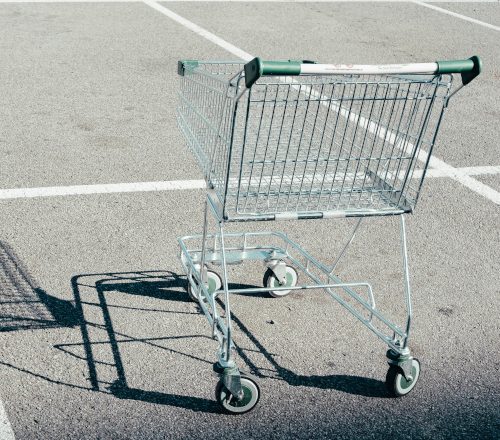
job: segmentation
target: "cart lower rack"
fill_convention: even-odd
[[[179,257],[188,279],[188,293],[204,312],[219,343],[214,369],[221,379],[216,389],[217,401],[227,413],[239,414],[249,411],[257,405],[261,393],[256,378],[238,368],[233,359],[230,293],[241,293],[241,289],[228,289],[227,265],[262,259],[266,268],[263,287],[249,288],[246,292],[267,292],[273,297],[282,297],[298,290],[323,289],[388,345],[387,388],[396,396],[407,395],[414,387],[420,375],[420,365],[407,346],[412,313],[411,308],[404,215],[414,211],[444,111],[451,96],[481,73],[481,61],[477,56],[467,60],[419,64],[366,66],[317,64],[309,61],[267,62],[257,58],[248,63],[236,62],[179,61],[181,81],[178,123],[205,176],[207,188],[203,234],[180,237]],[[406,314],[406,324],[400,327],[377,310],[373,290],[369,282],[342,282],[333,273],[355,235],[364,216],[400,215]],[[331,267],[319,263],[285,235],[275,232],[224,233],[224,222],[312,219],[332,219],[341,217],[359,217],[353,231]],[[208,212],[214,213],[218,225],[217,233],[208,234]],[[454,73],[460,73],[462,84],[452,91]],[[217,307],[219,295],[224,297],[224,320]],[[208,264],[220,265],[222,277],[216,270],[208,270]],[[305,275],[306,284],[297,284],[299,271]],[[352,301],[345,301],[339,291],[347,295]]]

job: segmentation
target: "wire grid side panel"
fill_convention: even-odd
[[[218,146],[222,145],[222,149],[227,151],[227,147],[230,142],[230,138],[226,137],[229,131],[225,125],[231,122],[228,118],[232,111],[236,87],[230,86],[228,80],[193,67],[187,66],[185,76],[181,77],[179,94],[178,121],[179,126],[186,140],[197,160],[206,178],[210,175],[212,158],[216,141]],[[222,115],[221,133],[217,134]],[[216,179],[220,180],[223,176],[216,172]],[[220,157],[216,156],[220,166]]]
[[[409,204],[414,208],[416,206],[422,185],[427,162],[425,158],[432,153],[440,125],[445,103],[450,91],[453,80],[453,75],[444,75],[444,81],[443,77],[436,79],[435,99],[430,108],[426,123],[423,125],[420,140],[416,154],[420,160],[414,161],[414,165],[410,170],[408,174],[408,178],[402,191]]]
[[[234,128],[233,124],[237,103],[233,97],[226,99],[222,115],[222,119],[219,130],[214,158],[211,167],[212,172],[209,183],[214,189],[221,203],[223,202],[227,186],[228,169],[230,156],[232,147]],[[228,92],[232,95],[236,91],[234,88]]]
[[[435,100],[438,83],[437,78],[416,80],[403,77],[373,77],[331,79],[323,77],[283,78],[279,81],[257,83],[252,89],[247,102],[249,117],[245,120],[243,110],[236,121],[226,211],[231,210],[238,214],[269,214],[287,212],[382,210],[399,206],[402,202],[415,203],[405,199],[421,143],[420,137],[427,127],[429,112]]]
[[[243,62],[199,62],[199,68],[187,67],[185,76],[181,78],[181,88],[179,92],[180,102],[178,109],[178,124],[187,142],[198,161],[208,184],[213,186],[222,203],[225,191],[228,163],[233,133],[233,123],[236,104],[236,96],[243,86],[242,75]]]

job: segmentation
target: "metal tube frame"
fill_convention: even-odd
[[[212,207],[211,211],[218,217],[215,207],[207,200],[205,207],[205,218],[203,235],[188,235],[179,238],[180,249],[178,256],[186,274],[193,274],[187,278],[194,291],[198,291],[198,301],[212,328],[212,336],[219,341],[220,346],[217,352],[219,363],[225,368],[236,366],[231,356],[231,351],[234,347],[231,336],[232,332],[230,302],[229,294],[248,292],[258,293],[283,290],[303,290],[322,289],[342,305],[388,345],[393,352],[401,356],[409,354],[407,344],[412,315],[404,217],[400,215],[407,318],[406,331],[402,330],[377,310],[371,285],[366,282],[357,282],[343,283],[332,273],[352,242],[360,224],[359,220],[347,243],[337,258],[332,269],[318,262],[283,234],[276,232],[259,232],[225,233],[222,225],[223,221],[218,218],[219,234],[208,234],[207,207]],[[252,259],[264,259],[272,253],[286,259],[308,275],[314,284],[284,287],[237,289],[229,290],[227,274],[228,255],[232,261],[242,261]],[[204,282],[200,282],[202,276],[206,276],[206,265],[208,261],[222,265],[223,279],[222,289],[209,293]],[[269,245],[248,245],[249,237],[267,237],[278,237],[286,243],[284,247]],[[333,291],[340,288],[346,292],[356,305],[369,313],[368,319]],[[224,322],[217,311],[216,298],[224,293],[226,318]],[[224,237],[240,237],[242,241],[241,246],[226,247]],[[185,242],[202,238],[202,248],[188,249]],[[367,288],[369,303],[351,289],[355,287]],[[327,283],[322,282],[311,270],[311,265],[327,277]],[[392,332],[392,336],[380,330],[376,325],[383,325]],[[298,253],[305,261],[305,265],[291,253]],[[213,239],[213,247],[207,247],[207,239]],[[206,304],[200,295],[202,291],[206,300]],[[221,249],[215,248],[218,240]],[[201,264],[200,271],[196,269]]]

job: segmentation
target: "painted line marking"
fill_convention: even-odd
[[[0,440],[15,440],[15,438],[14,433],[11,426],[4,408],[2,401],[0,399]]]
[[[429,162],[430,167],[435,168],[444,174],[462,184],[473,191],[494,202],[500,205],[500,193],[486,185],[470,177],[466,174],[442,161],[434,156],[432,156]],[[143,0],[144,3],[186,27],[199,35],[204,37],[223,48],[229,52],[247,61],[249,61],[255,57],[220,38],[206,30],[151,0]],[[423,160],[428,154],[421,150],[418,159]],[[414,3],[420,4],[420,2],[414,1]],[[421,4],[425,6],[430,6],[423,3]]]
[[[475,19],[453,12],[439,7],[416,0],[412,0],[412,4],[413,3],[435,10],[460,19],[492,29],[500,32],[500,27],[492,25],[488,23]]]
[[[249,61],[255,58],[251,55],[238,48],[197,25],[182,17],[181,16],[151,0],[143,0],[144,3],[177,22],[199,35],[216,44],[244,60]]]
[[[116,3],[124,3],[137,2],[141,2],[141,0],[0,0],[0,3],[111,3],[109,2]]]
[[[460,183],[475,192],[490,200],[500,206],[500,192],[497,191],[479,181],[474,179],[458,168],[455,168],[447,164],[443,161],[433,156],[432,155],[429,161],[429,166],[440,171],[445,175]],[[419,156],[427,156],[429,155],[421,150]]]
[[[256,2],[267,3],[265,2],[282,3],[349,3],[372,2],[381,2],[404,3],[412,2],[419,3],[411,0],[162,0],[160,1],[169,3],[182,2],[246,2],[244,3]],[[140,3],[144,0],[0,0],[0,3],[106,3],[110,2],[119,3],[128,3],[133,2]],[[499,3],[500,0],[430,0],[425,3]]]
[[[82,195],[122,193],[137,192],[172,191],[181,190],[191,190],[206,189],[205,180],[181,180],[177,181],[146,182],[91,185],[66,186],[50,187],[28,188],[6,189],[0,190],[0,199],[10,199]],[[493,175],[500,174],[500,166],[484,166],[480,167],[450,168],[460,176],[487,175]],[[453,177],[448,174],[452,171],[438,169],[427,169],[426,178],[432,178]],[[414,177],[420,177],[422,172],[416,169]]]
[[[143,182],[137,183],[129,183],[88,185],[49,187],[30,188],[8,189],[0,190],[0,199],[24,198],[45,197],[76,195],[101,194],[114,193],[141,192],[162,191],[200,189],[205,188],[205,180],[186,180],[184,181]]]

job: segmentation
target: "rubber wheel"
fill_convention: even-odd
[[[284,285],[280,285],[278,280],[276,276],[272,270],[269,269],[264,273],[263,284],[266,287],[285,287]],[[298,274],[296,270],[291,266],[286,266],[286,273],[287,281],[286,286],[296,286],[298,279]],[[289,294],[292,290],[284,290],[282,291],[269,291],[270,296],[276,298],[283,297]]]
[[[390,365],[386,378],[386,386],[389,392],[397,397],[401,397],[406,395],[410,393],[414,388],[419,378],[420,372],[420,364],[418,360],[414,358],[412,364],[412,371],[413,381],[407,381],[403,374],[401,368],[395,365]]]
[[[222,284],[222,280],[220,276],[215,272],[211,271],[207,271],[208,284],[207,289],[210,294],[221,288]],[[193,301],[198,302],[197,291],[193,291],[190,281],[188,279],[187,286],[187,291],[190,297]],[[203,301],[207,301],[206,300],[203,290],[202,289],[201,296]]]
[[[239,403],[220,380],[215,389],[216,397],[218,403],[226,413],[235,415],[239,414],[243,414],[248,412],[255,408],[260,398],[260,389],[257,383],[249,377],[241,373],[241,383],[244,396],[242,400]]]

